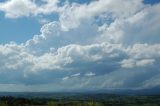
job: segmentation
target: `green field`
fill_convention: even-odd
[[[76,93],[69,94],[71,93],[50,94],[49,93],[47,94],[39,95],[41,94],[33,95],[23,95],[7,96],[9,95],[1,96],[0,99],[0,106],[160,106],[160,96],[156,95],[157,96],[140,96],[118,95],[100,94],[94,94]]]

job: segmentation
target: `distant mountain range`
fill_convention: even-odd
[[[79,91],[81,92],[76,91],[68,92],[70,91],[66,92],[0,92],[0,96],[6,96],[21,97],[53,97],[51,96],[57,97],[70,96],[79,95],[98,94],[113,95],[160,95],[160,87],[154,87],[156,88],[147,89],[131,90],[123,89],[105,90],[101,90],[85,91]]]
[[[97,93],[106,93],[110,94],[123,95],[160,95],[160,87],[153,87],[155,88],[143,89],[131,89],[133,90],[129,89],[117,89],[111,90],[113,89],[107,90],[103,90],[93,91],[94,94],[94,92]]]

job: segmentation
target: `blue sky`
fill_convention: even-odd
[[[160,2],[159,0],[144,0],[143,2],[147,4],[155,4]]]
[[[28,40],[29,39],[31,39],[35,34],[39,34],[40,33],[40,29],[42,26],[42,25],[38,20],[42,16],[32,17],[23,17],[16,19],[12,19],[6,18],[4,17],[4,13],[2,12],[0,12],[0,24],[1,22],[0,30],[1,28],[0,33],[1,36],[0,43],[4,44],[5,43],[10,43],[8,42],[13,41],[20,44],[21,43],[22,43]],[[58,15],[53,13],[53,14],[45,16],[42,17],[45,17],[46,19],[53,20],[51,21],[56,20],[54,21],[58,20]],[[69,0],[69,2],[74,2],[82,4],[84,3],[88,3],[91,1],[89,0]],[[44,3],[40,1],[39,1],[35,1],[39,4]],[[0,2],[4,2],[8,0],[6,0],[0,0]]]
[[[4,18],[4,15],[1,15],[1,17],[0,24],[1,22],[0,30],[1,28],[0,32],[1,36],[0,42],[4,44],[5,43],[10,43],[8,42],[13,41],[19,43],[25,42],[27,40],[32,38],[34,34],[38,34],[39,32],[39,30],[41,26],[36,20],[37,19],[31,18],[22,18],[17,20],[17,19],[12,20],[7,18],[8,19]]]
[[[1,22],[0,30],[1,28],[0,33],[1,36],[0,43],[4,44],[5,43],[10,43],[8,42],[13,41],[17,43],[22,43],[28,40],[29,39],[31,39],[35,34],[39,34],[41,32],[39,31],[42,26],[42,24],[38,22],[37,18],[40,18],[38,17],[23,17],[16,19],[5,18],[3,12],[0,12],[0,24]],[[91,2],[91,0],[68,0],[72,3],[73,2],[83,4],[87,3],[87,4]],[[58,16],[55,14],[50,14],[52,15],[44,16],[44,17],[53,21],[54,20],[58,20]],[[159,2],[160,2],[159,0],[144,0],[144,3],[149,4],[155,4]],[[0,2],[4,2],[7,0],[0,0]],[[38,4],[41,1],[37,1]]]
[[[70,91],[75,90],[82,91],[86,90],[123,89],[146,89],[160,86],[160,71],[158,67],[160,63],[160,21],[160,5],[159,0],[93,0],[73,0],[69,1],[53,0],[5,0],[0,0],[0,91]]]

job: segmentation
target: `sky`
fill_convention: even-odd
[[[0,0],[0,91],[19,92],[24,91],[28,92],[53,91],[83,91],[128,89],[143,89],[160,88],[160,71],[159,67],[160,63],[160,8],[160,0]]]

